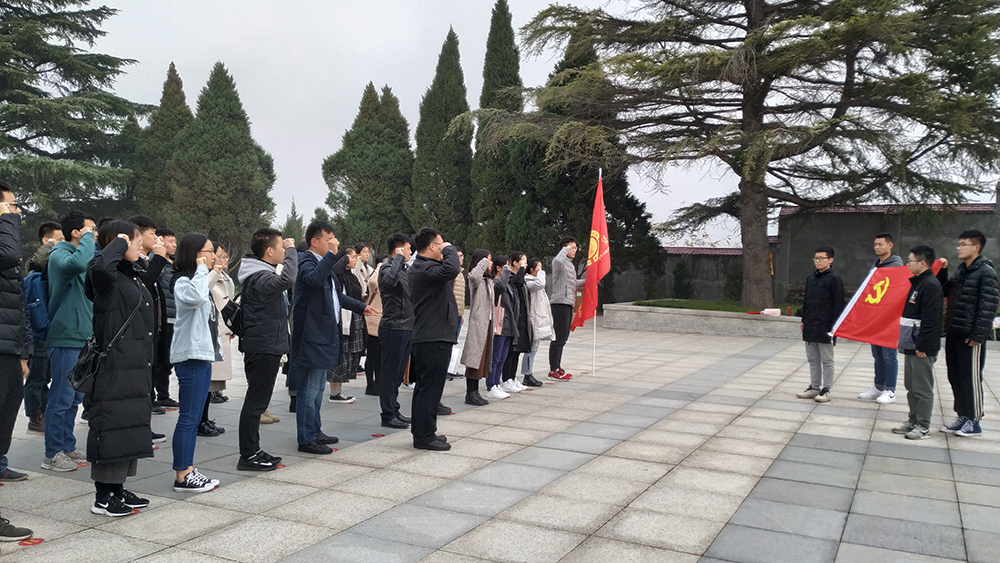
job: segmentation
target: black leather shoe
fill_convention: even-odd
[[[399,420],[405,423],[409,423],[411,422],[411,418],[401,414],[402,413],[397,413],[396,416]]]
[[[381,426],[391,428],[400,429],[404,429],[410,426],[406,423],[395,417],[389,420],[381,422]]]
[[[209,425],[206,421],[198,424],[197,434],[198,436],[211,437],[216,437],[220,435],[218,431],[213,425]]]
[[[543,383],[534,378],[533,375],[530,374],[523,377],[523,384],[527,386],[536,387],[542,387]]]
[[[480,395],[478,391],[472,391],[466,393],[465,404],[477,406],[481,406],[488,405],[489,401],[484,398]]]
[[[161,406],[156,405],[154,404],[151,408],[151,414],[154,415],[161,415],[166,414],[166,410]]]
[[[215,404],[223,403],[225,400],[220,392],[211,392],[209,395],[209,399],[210,403]]]
[[[164,399],[159,399],[156,404],[162,407],[167,408],[179,408],[180,406],[179,402],[170,398]]]
[[[339,442],[339,438],[333,436],[329,436],[324,434],[320,432],[317,437],[316,442],[323,444],[335,444]]]
[[[436,440],[446,443],[448,443],[448,440],[446,436],[442,435],[436,435]]]
[[[316,441],[305,444],[298,444],[298,451],[307,453],[318,454],[330,454],[334,451],[329,447]]]
[[[439,403],[437,410],[437,415],[441,416],[453,414],[451,408],[443,404]]]
[[[449,443],[445,442],[436,439],[428,443],[419,443],[415,442],[413,446],[417,449],[429,450],[434,451],[447,451],[451,449],[451,445]]]

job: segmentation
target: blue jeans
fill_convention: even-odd
[[[326,377],[327,369],[321,368],[314,368],[293,364],[290,368],[290,373],[295,372],[295,380],[297,387],[296,420],[297,442],[301,445],[316,441],[321,430],[321,418],[320,411],[326,385]]]
[[[521,373],[525,376],[533,374],[533,363],[534,357],[538,350],[540,342],[540,340],[533,340],[530,351],[526,353],[522,356],[521,369]]]
[[[895,391],[898,373],[898,358],[896,349],[871,345],[871,349],[874,360],[874,369],[875,373],[874,386],[880,390],[886,390]]]
[[[188,360],[173,365],[179,386],[178,398],[180,403],[179,414],[172,440],[173,458],[173,470],[180,471],[192,467],[198,428],[208,395],[211,378],[211,362],[200,360]]]
[[[501,336],[494,336],[492,354],[492,359],[491,368],[487,377],[487,390],[491,389],[501,383],[502,369],[509,351],[511,341],[511,337]]]
[[[74,366],[82,348],[48,348],[50,363],[51,381],[45,415],[45,457],[51,458],[61,451],[71,452],[76,450],[76,440],[74,432],[77,410],[83,399],[83,394],[75,391],[70,385],[67,379],[68,374]]]

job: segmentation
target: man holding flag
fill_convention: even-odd
[[[873,400],[880,404],[886,404],[895,402],[895,394],[898,372],[898,364],[897,349],[893,347],[888,347],[871,344],[871,350],[874,360],[874,368],[875,374],[873,386],[869,390],[859,394],[858,398],[864,400]],[[901,257],[892,254],[893,244],[893,237],[888,233],[880,233],[875,236],[874,249],[877,256],[872,266],[874,268],[904,267]]]

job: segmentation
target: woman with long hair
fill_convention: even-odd
[[[524,386],[539,387],[543,384],[533,377],[533,363],[541,340],[545,339],[551,341],[555,339],[549,301],[545,292],[546,280],[546,274],[538,257],[527,260],[527,273],[525,277],[525,285],[529,294],[529,318],[531,325],[532,342],[529,351],[524,354],[521,364]]]
[[[230,399],[222,393],[226,388],[228,380],[232,379],[232,340],[236,335],[223,323],[218,324],[223,360],[213,363],[208,397],[204,406],[197,432],[199,436],[215,437],[226,432],[225,428],[216,424],[214,420],[209,418],[210,403],[222,403]],[[227,271],[229,258],[228,253],[221,245],[217,245],[215,252],[215,264],[209,273],[208,282],[217,315],[221,316],[221,312],[227,302],[235,298],[235,285]]]
[[[173,290],[177,313],[170,353],[170,357],[179,385],[180,411],[173,437],[173,468],[177,475],[173,486],[174,492],[208,492],[218,487],[219,481],[205,476],[192,466],[198,426],[208,395],[211,380],[212,362],[223,360],[218,325],[218,311],[214,305],[209,285],[209,271],[214,266],[216,257],[214,244],[202,233],[188,233],[179,242],[173,267]]]
[[[465,374],[467,386],[465,404],[480,406],[490,403],[479,392],[479,381],[487,377],[491,367],[493,338],[495,333],[493,317],[494,289],[493,285],[494,269],[492,265],[492,258],[489,251],[484,249],[477,249],[471,256],[471,268],[468,275],[468,283],[470,290],[470,310],[466,318],[467,332],[461,362],[466,368]]]
[[[91,477],[95,484],[96,498],[91,512],[113,517],[129,516],[150,503],[124,488],[127,477],[136,475],[138,459],[153,457],[150,423],[151,368],[156,317],[150,293],[142,283],[136,264],[141,251],[141,237],[135,225],[127,221],[113,220],[101,227],[97,236],[103,250],[88,266],[84,287],[86,295],[94,304],[93,326],[96,343],[107,355],[94,378],[93,391],[87,395],[90,408],[87,460],[91,462]]]
[[[366,337],[366,358],[365,362],[366,386],[365,395],[379,396],[379,391],[377,379],[381,366],[381,352],[378,334],[379,324],[382,317],[382,301],[378,285],[378,276],[383,263],[388,258],[388,254],[380,254],[376,260],[376,265],[372,273],[368,275],[366,283],[368,292],[364,302],[375,310],[375,314],[365,318],[367,332]]]

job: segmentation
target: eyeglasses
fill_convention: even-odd
[[[958,243],[957,246],[959,248],[970,246],[978,246],[977,244],[971,243],[966,243],[962,242],[964,243]]]
[[[827,260],[833,259],[829,257],[815,257],[814,256],[813,261],[817,262]]]

